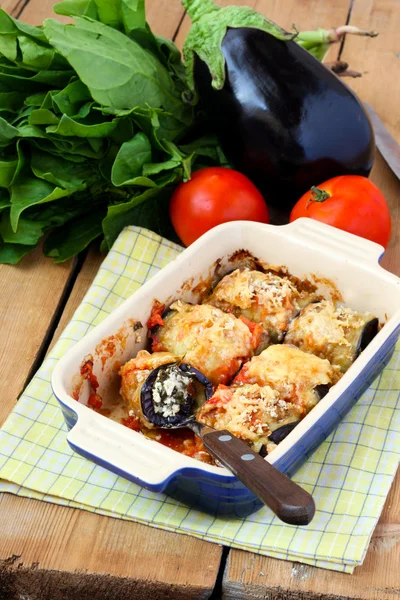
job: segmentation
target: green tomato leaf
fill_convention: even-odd
[[[143,167],[146,163],[151,161],[152,154],[150,142],[144,133],[138,133],[130,140],[122,144],[114,162],[111,173],[111,182],[116,186],[129,185],[132,179],[141,175]]]

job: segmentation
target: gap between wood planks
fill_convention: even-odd
[[[31,0],[20,0],[9,12],[13,17],[18,19],[30,1]],[[5,3],[4,9],[7,10],[7,3]]]
[[[350,3],[345,25],[349,25],[351,23],[350,22],[355,0],[350,0]],[[346,39],[346,34],[341,41],[339,47],[339,49],[337,58],[338,62],[341,58],[343,52]]]

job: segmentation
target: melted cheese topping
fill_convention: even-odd
[[[252,321],[261,323],[266,331],[270,334],[271,339],[276,342],[281,340],[290,320],[299,309],[299,294],[295,287],[288,278],[279,276],[275,274],[246,269],[242,270],[237,269],[223,278],[218,284],[207,302],[224,310],[233,312],[237,315],[241,314]]]
[[[258,452],[262,446],[269,443],[268,437],[272,431],[290,422],[301,419],[302,411],[297,405],[284,401],[276,390],[269,386],[260,387],[256,384],[246,384],[241,386],[228,388],[220,385],[212,398],[201,407],[196,416],[198,421],[217,429],[226,429],[234,435],[248,443]]]
[[[306,352],[328,359],[332,364],[338,366],[344,373],[354,362],[357,345],[365,325],[373,316],[369,313],[361,314],[349,308],[342,306],[335,307],[332,302],[324,300],[320,302],[311,304],[302,309],[300,315],[291,323],[284,343],[294,344]]]
[[[149,428],[155,427],[144,416],[141,409],[140,393],[143,384],[154,369],[162,365],[179,361],[179,357],[169,352],[159,352],[151,354],[145,350],[141,350],[134,359],[132,359],[122,366],[119,372],[121,379],[121,385],[120,392],[122,397],[126,404],[129,411],[133,411],[133,415],[139,418],[144,425]]]
[[[297,405],[303,410],[303,417],[319,401],[319,397],[315,390],[318,385],[331,385],[338,380],[337,370],[333,369],[329,361],[304,352],[294,346],[284,345],[273,345],[266,349],[258,356],[254,357],[244,366],[234,383],[255,383],[261,386],[269,385],[279,393],[280,397]]]
[[[174,312],[165,317],[165,324],[158,333],[157,348],[169,351],[180,356],[183,361],[190,364],[202,372],[215,384],[229,382],[239,369],[243,362],[254,353],[255,342],[248,326],[234,315],[225,313],[219,309],[209,305],[192,305],[179,301],[170,305]]]

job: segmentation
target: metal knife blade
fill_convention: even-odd
[[[396,176],[400,179],[400,145],[393,137],[386,128],[377,114],[369,104],[364,103],[371,119],[375,135],[376,145],[385,160]]]

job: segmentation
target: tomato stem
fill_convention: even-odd
[[[311,202],[319,202],[321,203],[325,201],[331,197],[329,193],[317,187],[313,186],[311,188],[311,196],[309,199],[307,205]]]

